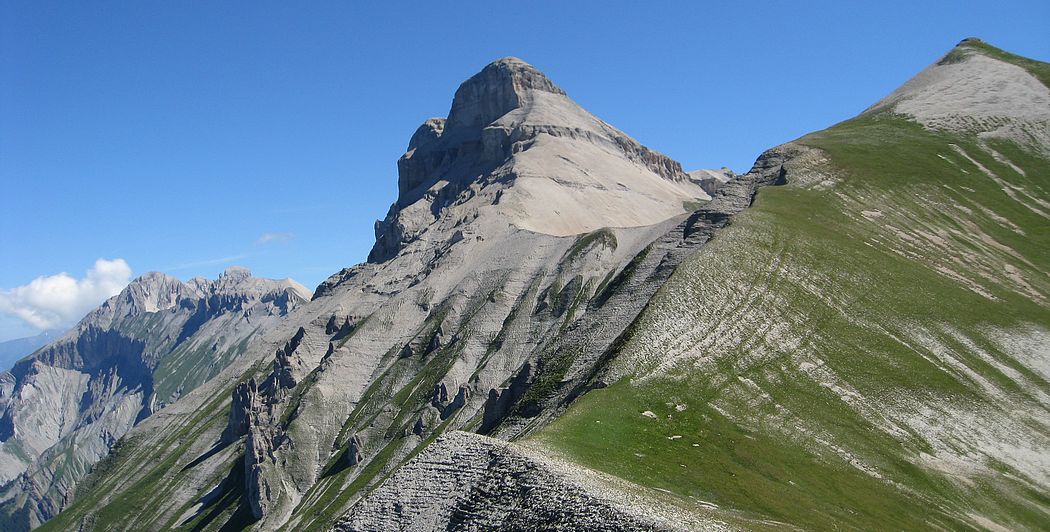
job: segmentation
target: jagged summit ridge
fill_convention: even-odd
[[[112,304],[114,306],[120,305],[124,310],[124,314],[139,312],[155,312],[175,307],[181,299],[196,296],[194,288],[169,275],[159,272],[149,272],[135,279],[117,295]]]
[[[76,337],[86,326],[109,327],[114,321],[145,312],[155,312],[177,308],[183,301],[234,299],[244,302],[258,300],[267,302],[275,301],[284,306],[291,295],[301,300],[309,300],[311,292],[299,283],[291,279],[278,280],[254,277],[248,268],[232,265],[214,280],[198,277],[185,282],[163,272],[148,272],[131,281],[122,291],[91,312],[64,337]]]
[[[583,109],[538,69],[514,57],[494,61],[462,84],[456,91],[448,118],[429,118],[413,134],[406,152],[398,161],[398,198],[385,219],[376,223],[376,244],[369,257],[371,262],[382,262],[396,255],[406,244],[418,240],[445,216],[461,221],[482,218],[481,226],[506,225],[559,237],[584,233],[603,227],[635,227],[655,224],[684,212],[694,201],[710,199],[706,191],[672,159],[648,148]]]

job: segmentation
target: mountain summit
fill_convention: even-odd
[[[586,233],[602,227],[633,227],[651,225],[687,211],[688,206],[710,198],[697,181],[692,180],[679,163],[638,143],[622,132],[584,110],[535,67],[516,58],[504,58],[491,63],[461,85],[456,92],[448,118],[430,118],[414,132],[406,152],[398,161],[399,195],[385,220],[376,223],[376,242],[369,259],[377,263],[389,259],[410,242],[422,237],[443,215],[460,221],[466,217],[485,219],[478,225],[509,224],[521,229],[558,236]]]
[[[993,137],[1011,140],[1045,152],[1050,143],[1050,72],[1041,64],[997,49],[976,38],[969,38],[962,41],[948,53],[867,110],[864,115],[887,111],[908,116],[926,127],[947,131],[976,133],[986,138]]]
[[[515,109],[529,106],[536,98],[535,93],[542,92],[565,97],[565,92],[533,66],[515,57],[507,57],[495,61],[463,83],[456,91],[448,120],[448,128],[483,128]]]

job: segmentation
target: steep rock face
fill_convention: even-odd
[[[257,409],[256,399],[258,395],[258,387],[253,377],[246,382],[238,384],[233,391],[229,417],[226,428],[221,437],[221,443],[229,444],[246,435],[250,425],[250,417]]]
[[[527,106],[535,100],[536,94],[540,92],[564,97],[565,92],[534,67],[516,58],[508,57],[491,64],[462,84],[456,92],[449,115],[449,128],[483,128],[515,109]]]
[[[0,423],[4,511],[13,517],[11,527],[33,526],[57,513],[71,500],[73,487],[131,427],[211,377],[242,351],[244,341],[260,327],[269,326],[306,300],[307,292],[293,282],[252,278],[244,268],[231,268],[215,282],[198,278],[186,283],[160,273],[145,274],[83,319],[72,331],[18,363],[8,375],[10,386]]]
[[[436,117],[425,122],[415,133],[404,156],[399,160],[399,196],[385,219],[376,223],[376,243],[368,260],[381,263],[397,254],[407,243],[423,237],[445,215],[458,219],[494,216],[520,228],[558,236],[584,233],[604,227],[647,226],[688,210],[684,204],[709,197],[700,186],[689,179],[676,162],[637,143],[628,136],[583,110],[541,72],[516,58],[504,58],[489,65],[458,88],[447,120]]]

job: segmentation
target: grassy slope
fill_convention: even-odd
[[[796,184],[761,191],[756,205],[677,271],[647,310],[617,362],[646,378],[627,379],[589,394],[535,439],[587,466],[678,495],[686,508],[704,501],[808,528],[916,529],[937,525],[953,528],[993,521],[1012,527],[1042,528],[1050,517],[1050,496],[1042,473],[1023,460],[998,460],[988,441],[1046,450],[1048,373],[1025,359],[1026,348],[1050,338],[1050,220],[1040,215],[1050,197],[1050,162],[1002,141],[982,145],[975,136],[929,132],[900,118],[884,114],[861,117],[799,140],[825,151],[835,182]],[[949,145],[955,144],[1011,187],[1020,201]],[[992,149],[1020,168],[1025,176],[993,158]]]

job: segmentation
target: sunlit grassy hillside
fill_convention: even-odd
[[[796,141],[817,150],[801,168],[788,172],[786,186],[763,189],[754,205],[679,269],[653,300],[614,362],[621,381],[588,394],[534,440],[593,468],[677,495],[686,508],[716,506],[806,528],[921,529],[932,527],[1038,529],[1050,522],[1050,234],[1050,164],[1045,151],[974,132],[928,130],[900,116],[887,112],[866,115]],[[980,53],[1015,62],[1045,80],[1048,66],[974,43]]]

